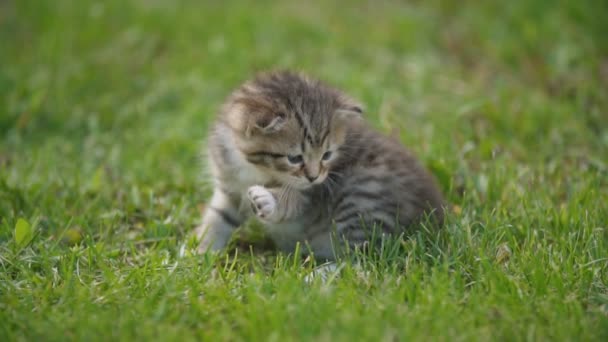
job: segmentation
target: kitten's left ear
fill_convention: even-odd
[[[346,105],[344,109],[358,114],[361,115],[363,114],[363,110],[361,106],[357,104],[349,104],[351,105]]]
[[[350,120],[358,120],[362,118],[362,115],[363,111],[361,106],[356,104],[348,104],[342,106],[336,110],[335,115],[341,120],[349,121]]]

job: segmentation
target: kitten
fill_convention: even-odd
[[[341,92],[320,82],[289,71],[262,74],[238,88],[225,103],[208,139],[208,160],[214,183],[214,193],[203,216],[202,224],[195,232],[200,241],[198,252],[216,251],[224,248],[234,230],[253,214],[264,223],[269,235],[280,249],[293,253],[298,241],[306,253],[311,253],[318,259],[333,260],[344,251],[344,247],[359,248],[369,243],[373,228],[383,236],[395,236],[412,229],[428,216],[438,223],[444,219],[443,199],[432,177],[414,157],[397,141],[383,136],[364,123],[361,106]]]

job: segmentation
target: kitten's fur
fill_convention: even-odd
[[[443,199],[433,179],[421,165],[399,142],[381,135],[366,124],[361,117],[362,107],[339,91],[299,74],[284,71],[262,74],[244,84],[229,97],[210,133],[208,144],[208,161],[214,181],[214,194],[195,233],[200,240],[199,253],[224,248],[234,229],[253,213],[265,224],[268,234],[282,250],[293,252],[297,242],[301,243],[305,252],[313,252],[316,258],[333,260],[347,243],[351,247],[360,247],[368,242],[373,228],[381,234],[396,235],[409,230],[428,215],[437,222],[443,221]]]

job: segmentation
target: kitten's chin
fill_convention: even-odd
[[[291,178],[287,180],[283,183],[285,184],[289,184],[290,187],[294,189],[301,190],[306,190],[311,188],[317,184],[311,183],[307,180],[303,179],[290,177]]]
[[[296,182],[291,182],[290,185],[294,188],[300,190],[305,190],[309,189],[315,185],[307,181],[298,181]]]

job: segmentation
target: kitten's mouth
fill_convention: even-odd
[[[326,175],[321,175],[323,176],[319,176],[315,181],[311,183],[311,186],[314,186],[323,184],[327,178]]]
[[[296,184],[292,184],[293,187],[299,190],[306,190],[311,188],[316,185],[307,181],[305,182],[297,182]]]
[[[301,190],[307,190],[317,186],[321,185],[325,182],[327,178],[327,174],[323,174],[311,181],[303,177],[288,176],[288,178],[283,178],[280,182],[294,189]]]
[[[307,179],[299,179],[298,184],[298,188],[302,189],[303,190],[309,189],[323,184],[327,177],[326,176],[328,175],[321,175],[312,181],[312,182]]]

